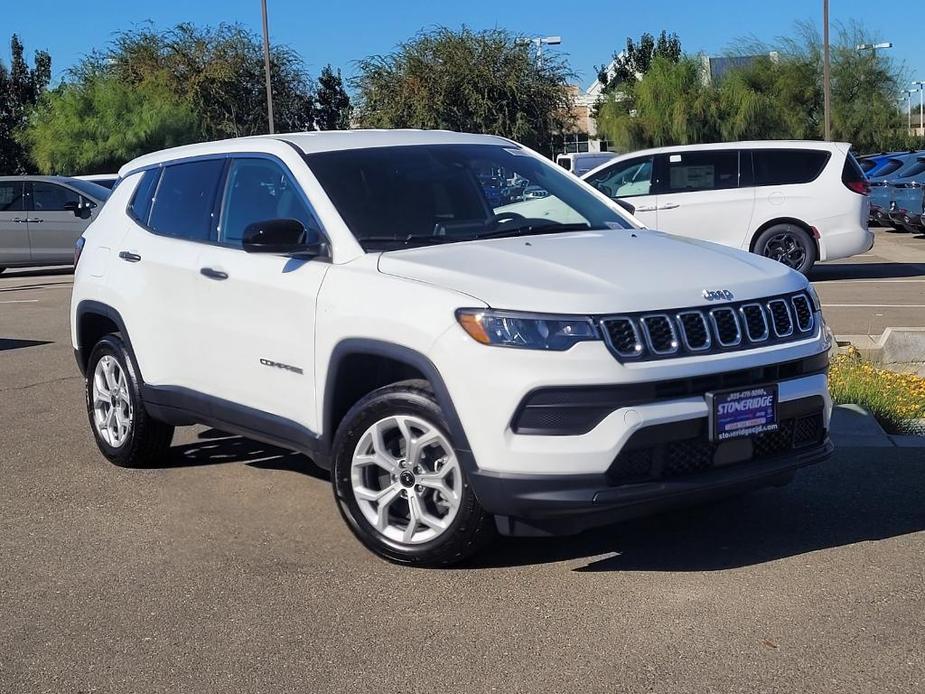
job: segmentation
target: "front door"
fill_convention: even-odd
[[[30,260],[30,254],[27,218],[25,210],[25,194],[23,180],[0,180],[0,266],[28,264]]]
[[[91,202],[71,188],[46,181],[32,181],[29,199],[29,220],[28,227],[33,264],[70,264],[73,260],[75,243],[89,224]]]
[[[232,159],[227,174],[219,222],[218,245],[203,247],[195,292],[202,305],[200,331],[202,361],[199,366],[206,394],[293,421],[312,432],[321,431],[315,404],[314,341],[316,299],[330,263],[323,259],[302,260],[280,255],[246,252],[241,248],[244,231],[251,223],[280,218],[298,219],[307,230],[307,241],[319,240],[321,229],[301,189],[281,163],[269,158],[245,157]]]
[[[624,200],[635,207],[634,215],[649,228],[657,230],[659,222],[657,211],[658,197],[655,193],[654,166],[654,157],[650,155],[618,161],[584,179],[588,183],[595,187],[613,200]]]

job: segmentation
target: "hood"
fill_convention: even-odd
[[[706,305],[703,290],[730,290],[737,301],[803,289],[806,283],[803,276],[774,261],[723,246],[645,230],[608,230],[483,240],[387,252],[379,257],[380,272],[465,293],[495,308],[550,313],[583,313],[600,314]]]

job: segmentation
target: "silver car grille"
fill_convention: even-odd
[[[814,334],[816,327],[815,309],[809,297],[804,292],[794,294],[726,304],[715,307],[702,307],[607,316],[600,319],[601,332],[609,349],[620,361],[644,361],[746,349],[771,344],[808,338]]]

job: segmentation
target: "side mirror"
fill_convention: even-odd
[[[328,254],[327,244],[323,242],[306,243],[306,230],[302,223],[297,220],[288,218],[278,218],[252,223],[246,227],[243,234],[242,245],[244,251],[251,253],[266,253],[288,255],[308,258],[313,257],[323,256]]]
[[[91,208],[90,204],[84,205],[77,201],[66,201],[63,206],[64,211],[71,211],[75,217],[85,219],[91,216]]]
[[[617,198],[613,198],[613,201],[628,212],[633,215],[635,215],[635,206],[629,203],[622,199]]]

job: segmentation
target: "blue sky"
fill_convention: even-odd
[[[502,27],[527,35],[561,34],[564,43],[557,50],[563,53],[584,87],[594,79],[594,65],[606,62],[614,50],[624,45],[626,37],[664,29],[679,33],[685,51],[719,54],[737,38],[751,34],[768,41],[791,30],[794,20],[809,19],[821,24],[821,0],[780,0],[758,3],[723,0],[607,0],[603,2],[571,3],[560,0],[396,0],[388,3],[381,0],[268,0],[271,41],[285,43],[299,51],[313,75],[328,61],[349,75],[357,58],[387,51],[422,28],[439,24],[455,27],[465,24],[476,29]],[[0,40],[6,42],[10,33],[19,33],[29,54],[38,47],[51,51],[55,78],[92,48],[104,46],[115,32],[150,19],[162,27],[185,21],[203,24],[238,22],[259,30],[260,0],[95,0],[77,5],[70,0],[4,0],[0,26]],[[896,11],[884,11],[885,5],[864,0],[831,0],[832,21],[858,19],[880,39],[893,41],[892,58],[906,65],[911,79],[925,79],[925,53],[921,49],[921,25],[917,22],[896,22]],[[0,61],[9,62],[8,48],[0,50]]]

